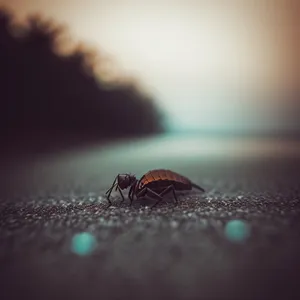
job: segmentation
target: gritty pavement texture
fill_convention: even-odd
[[[299,277],[300,261],[300,164],[298,146],[274,143],[252,142],[197,141],[188,138],[184,140],[161,138],[86,149],[78,152],[49,156],[35,156],[34,160],[23,163],[19,160],[3,161],[0,209],[0,255],[1,299],[228,299],[300,299]],[[140,176],[150,169],[165,167],[183,174],[206,189],[205,194],[195,191],[178,194],[180,204],[175,208],[171,196],[151,211],[151,200],[139,200],[130,208],[127,202],[120,205],[120,196],[115,192],[112,197],[113,205],[108,208],[104,195],[118,172],[131,172]],[[91,253],[85,256],[72,252],[72,240],[75,234],[88,232],[95,238],[96,244]],[[227,238],[225,229],[228,222],[236,219],[244,221],[249,227],[249,235],[243,241],[234,241]]]

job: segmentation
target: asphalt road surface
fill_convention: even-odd
[[[90,146],[79,151],[69,151],[58,154],[36,155],[30,159],[1,159],[0,238],[0,255],[1,299],[209,299],[300,299],[299,271],[300,263],[300,177],[299,142],[274,140],[199,139],[174,136],[122,142],[118,144]],[[120,196],[115,192],[112,198],[113,204],[108,210],[104,194],[118,173],[131,172],[139,177],[149,169],[166,168],[183,174],[204,188],[206,193],[195,191],[178,194],[180,204],[175,208],[171,197],[152,210],[148,207],[154,202],[142,200],[129,207],[127,202],[120,205]],[[235,241],[229,234],[228,223],[232,220],[241,220],[245,226],[237,232]],[[85,239],[81,250],[74,250],[75,236],[85,232],[89,238]],[[85,255],[79,251],[89,248]]]

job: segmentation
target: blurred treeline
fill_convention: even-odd
[[[79,136],[82,141],[86,138],[109,138],[142,135],[156,133],[162,131],[160,114],[153,102],[147,95],[142,93],[133,83],[116,83],[109,88],[96,77],[91,66],[87,65],[88,55],[82,47],[77,47],[69,55],[58,55],[54,50],[54,42],[57,36],[63,30],[59,25],[37,16],[29,17],[27,24],[12,31],[12,16],[6,10],[0,10],[0,95],[1,99],[0,114],[0,131],[2,138],[6,137],[12,140],[20,139],[47,139],[51,137],[52,141],[63,139],[68,135]]]

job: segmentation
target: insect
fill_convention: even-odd
[[[157,170],[152,170],[143,175],[139,181],[135,175],[129,174],[118,174],[115,179],[110,189],[106,192],[108,201],[110,206],[112,204],[110,200],[110,196],[113,189],[118,190],[122,197],[121,204],[125,199],[123,195],[122,190],[127,189],[129,186],[130,188],[128,195],[130,202],[131,206],[135,195],[136,199],[147,196],[153,198],[157,200],[151,208],[157,205],[163,198],[163,196],[172,191],[176,206],[178,202],[175,191],[179,191],[190,190],[193,188],[199,189],[200,191],[205,192],[204,189],[192,182],[187,178],[181,175],[170,170],[160,169],[155,169]]]

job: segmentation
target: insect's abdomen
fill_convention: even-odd
[[[140,190],[144,187],[146,186],[153,190],[158,191],[162,190],[167,187],[171,185],[173,185],[176,190],[188,190],[192,189],[191,183],[190,180],[183,176],[179,174],[169,170],[159,169],[155,170],[153,170],[146,173],[140,180],[138,189]]]

